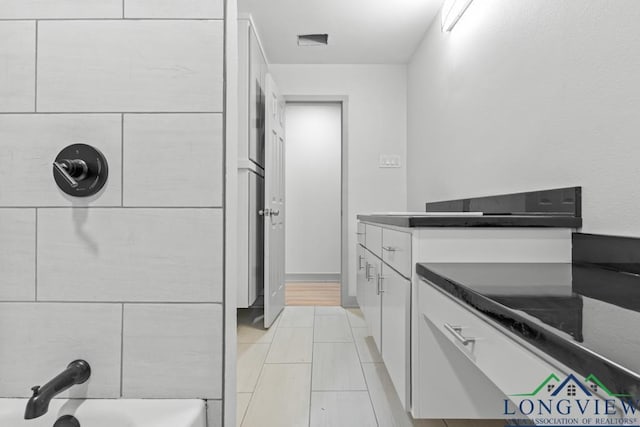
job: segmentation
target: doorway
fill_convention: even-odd
[[[344,187],[343,179],[344,159],[344,99],[327,100],[299,99],[287,98],[286,125],[287,143],[285,169],[287,222],[286,227],[286,305],[338,306],[343,304],[342,291],[346,289],[343,272],[343,213]]]

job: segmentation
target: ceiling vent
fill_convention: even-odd
[[[328,34],[305,34],[303,35],[298,35],[298,46],[326,46],[328,43]]]

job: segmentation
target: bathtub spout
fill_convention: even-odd
[[[77,360],[70,363],[66,369],[43,386],[36,386],[32,387],[33,393],[26,406],[24,418],[31,419],[39,417],[45,414],[48,410],[51,399],[76,384],[81,384],[85,382],[89,379],[91,372],[89,364],[83,360]]]

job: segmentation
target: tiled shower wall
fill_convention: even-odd
[[[223,95],[224,37],[223,0],[1,0],[0,5],[0,397],[29,397],[31,385],[44,383],[77,357],[89,360],[93,374],[89,383],[70,391],[71,395],[110,398],[207,398],[215,408],[222,397],[223,183]],[[108,183],[99,195],[86,199],[71,198],[62,193],[54,183],[51,163],[62,148],[77,141],[94,145],[106,155],[110,170]]]

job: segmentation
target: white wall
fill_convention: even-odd
[[[69,390],[74,397],[105,398],[208,398],[210,408],[221,407],[223,380],[223,220],[224,152],[224,0],[167,1],[129,0],[58,0],[34,1],[4,0],[0,2],[0,234],[0,385],[1,397],[29,397],[29,385],[40,384],[72,360],[85,357],[94,371],[88,386]],[[99,147],[107,158],[110,174],[103,191],[87,199],[71,198],[60,191],[52,179],[52,161],[63,147],[78,141]],[[184,165],[194,166],[187,174]]]
[[[583,185],[584,232],[639,235],[640,183],[640,85],[637,80],[640,75],[640,2],[633,0],[565,0],[475,0],[452,32],[442,34],[438,20],[429,30],[409,65],[408,76],[408,180],[409,208],[423,211],[425,201],[576,185]]]
[[[347,126],[348,130],[347,176],[348,194],[348,246],[349,250],[348,281],[350,295],[355,295],[356,275],[355,257],[356,234],[356,214],[387,210],[404,210],[406,206],[406,170],[403,164],[399,169],[380,169],[378,163],[380,154],[398,154],[404,159],[406,154],[406,67],[402,65],[270,65],[270,70],[283,95],[325,95],[348,96]]]
[[[286,115],[286,197],[286,273],[298,275],[339,275],[340,269],[341,148],[342,129],[341,124],[341,105],[333,103],[305,104],[287,104]]]

